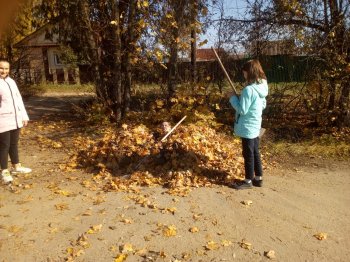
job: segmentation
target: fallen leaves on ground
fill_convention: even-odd
[[[162,231],[164,236],[169,237],[176,236],[177,234],[177,229],[174,225],[170,225],[168,226],[164,226]]]
[[[18,233],[24,230],[25,229],[21,227],[16,225],[12,225],[12,226],[7,227],[7,231],[10,233]]]
[[[188,230],[192,233],[196,233],[200,231],[199,230],[198,227],[193,227]]]
[[[244,204],[242,205],[248,206],[252,205],[253,201],[249,200],[244,200],[240,202],[242,203],[240,204]]]
[[[265,252],[264,251],[264,255],[268,258],[271,259],[275,259],[276,257],[275,251],[274,250],[270,250]]]
[[[247,241],[248,240],[242,239],[242,241],[240,243],[240,247],[244,248],[245,249],[251,250],[252,248],[252,244]]]
[[[328,237],[327,233],[322,232],[318,232],[320,233],[314,234],[314,237],[319,240],[323,240],[327,239],[327,235]]]
[[[60,204],[55,204],[55,208],[58,210],[62,210],[60,211],[64,210],[68,210],[69,209],[69,205],[66,203],[58,203]]]
[[[84,187],[93,188],[95,184],[107,191],[120,191],[129,192],[139,186],[148,186],[161,185],[167,187],[169,194],[184,196],[188,195],[192,188],[207,187],[216,184],[228,183],[234,179],[242,176],[244,172],[244,162],[241,152],[240,140],[231,135],[219,132],[209,126],[192,124],[180,126],[162,144],[155,138],[156,128],[149,128],[144,125],[127,124],[118,129],[105,128],[103,132],[103,136],[98,139],[84,138],[76,139],[76,147],[80,149],[78,153],[72,156],[69,166],[84,167],[98,174],[90,181],[83,181]]]
[[[127,254],[120,254],[116,256],[114,262],[122,262],[126,260],[128,256]]]
[[[208,250],[215,250],[219,249],[220,245],[217,243],[213,241],[209,241],[205,246],[205,249]]]
[[[102,224],[98,224],[100,225],[95,225],[91,226],[87,232],[86,233],[90,234],[94,234],[100,231],[102,227]]]
[[[120,251],[123,253],[130,253],[134,251],[133,245],[131,243],[127,243],[121,246],[120,247]]]

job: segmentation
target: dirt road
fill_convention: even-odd
[[[77,98],[37,97],[25,102],[33,121],[23,133],[21,143],[22,162],[34,169],[33,174],[17,177],[13,186],[0,185],[0,261],[167,261],[267,261],[271,259],[275,261],[348,261],[350,237],[350,189],[350,163],[313,158],[291,161],[265,172],[265,187],[241,191],[222,186],[195,189],[186,197],[175,197],[166,193],[162,187],[145,187],[125,193],[105,192],[97,186],[91,175],[81,170],[69,172],[63,167],[69,157],[70,135],[79,130],[72,118],[67,122],[70,104]],[[60,132],[62,125],[66,132]]]

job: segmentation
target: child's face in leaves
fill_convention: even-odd
[[[164,133],[168,133],[171,129],[171,126],[169,122],[163,122],[161,125],[162,130]]]

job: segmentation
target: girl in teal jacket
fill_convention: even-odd
[[[244,158],[245,170],[245,180],[233,184],[234,189],[247,189],[255,186],[262,187],[262,167],[259,149],[259,135],[261,127],[262,117],[262,112],[266,105],[266,97],[268,93],[268,87],[265,74],[258,60],[250,60],[245,63],[242,69],[243,75],[248,85],[242,90],[240,97],[234,95],[230,95],[230,103],[236,112],[235,116],[234,131],[237,136],[241,137],[242,141],[242,153]]]

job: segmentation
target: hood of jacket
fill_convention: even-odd
[[[267,81],[264,79],[263,78],[261,83],[257,83],[251,84],[251,86],[258,94],[260,98],[265,98],[268,94],[268,88]]]

